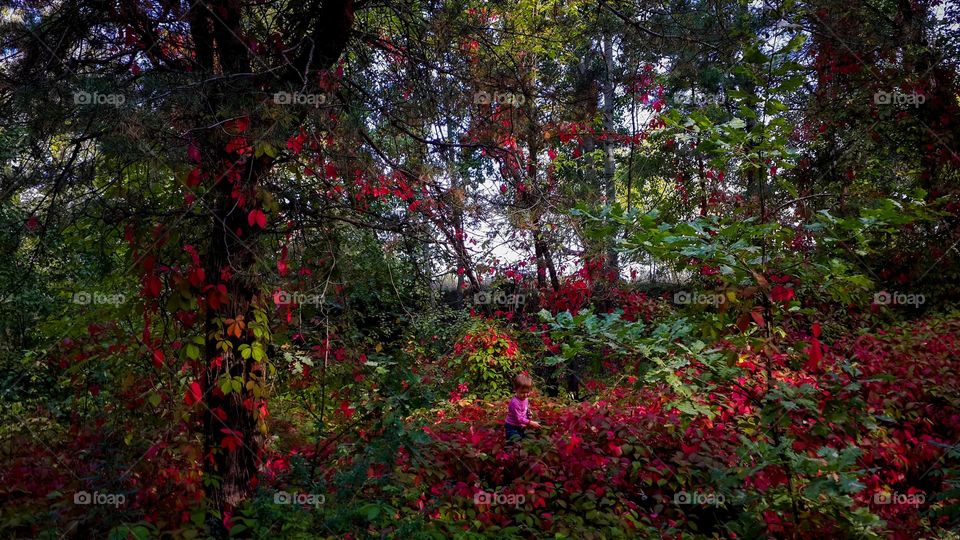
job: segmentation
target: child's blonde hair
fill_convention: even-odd
[[[531,390],[533,386],[533,382],[530,376],[525,373],[520,373],[515,377],[514,382],[514,390]]]

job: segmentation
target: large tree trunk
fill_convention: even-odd
[[[228,178],[227,171],[213,170],[215,186],[209,193],[210,229],[204,264],[207,278],[215,288],[207,293],[204,332],[206,343],[201,383],[204,394],[202,417],[205,490],[213,508],[222,512],[236,507],[252,492],[254,479],[257,473],[260,448],[253,407],[244,407],[244,401],[253,399],[246,387],[224,394],[219,386],[226,377],[240,377],[246,382],[253,361],[245,362],[238,353],[240,345],[251,345],[250,334],[244,330],[240,336],[227,336],[224,320],[229,319],[251,321],[253,301],[259,287],[258,277],[253,270],[255,259],[252,249],[255,235],[232,194],[235,187],[244,192],[256,189],[259,179],[269,169],[261,162],[249,161],[242,165],[236,187]],[[239,7],[226,2],[194,5],[190,14],[191,29],[198,62],[207,74],[250,73],[248,50],[236,37],[242,33]],[[224,137],[215,130],[201,132],[197,141],[203,155],[217,163],[234,163],[234,158],[224,152]],[[221,89],[214,84],[202,98],[214,111],[223,107],[226,101]],[[222,443],[227,437],[242,444],[233,451]],[[215,287],[226,286],[227,297],[223,298]],[[218,11],[214,17],[209,10]]]
[[[193,5],[189,17],[196,61],[204,75],[213,76],[214,81],[202,87],[207,91],[198,97],[209,111],[216,111],[216,117],[201,120],[204,127],[194,131],[203,156],[208,157],[215,186],[206,197],[211,219],[204,264],[208,283],[227,288],[223,304],[211,306],[210,295],[220,295],[215,289],[207,294],[205,324],[205,362],[201,379],[203,394],[203,447],[206,496],[218,512],[230,511],[253,493],[262,452],[258,412],[266,397],[255,395],[254,388],[263,386],[263,358],[241,357],[241,347],[252,346],[256,341],[250,327],[256,311],[267,309],[260,296],[264,278],[256,268],[256,242],[260,225],[248,223],[248,212],[256,207],[256,194],[271,171],[272,158],[240,158],[225,151],[224,120],[247,116],[251,134],[259,127],[258,120],[250,111],[232,110],[228,96],[238,93],[238,84],[252,92],[270,84],[283,91],[287,85],[309,83],[317,70],[329,68],[343,52],[353,20],[352,1],[324,1],[285,36],[300,47],[282,62],[287,72],[259,76],[252,73],[252,53],[241,37],[248,34],[242,20],[244,6],[235,0],[218,0]],[[244,384],[224,394],[220,383],[237,376]],[[227,334],[228,318],[243,325],[242,331]],[[239,174],[227,175],[224,166],[236,167]],[[247,197],[246,207],[238,202],[237,192]],[[265,351],[268,337],[259,338]]]
[[[222,179],[216,187],[211,223],[212,234],[207,254],[206,272],[213,282],[225,284],[229,300],[217,310],[207,309],[204,332],[208,337],[206,349],[207,360],[204,385],[206,392],[203,415],[204,437],[204,474],[220,480],[208,485],[207,495],[215,507],[222,510],[234,508],[250,495],[255,486],[253,482],[260,464],[261,442],[254,396],[248,388],[223,394],[218,386],[225,377],[241,377],[245,383],[256,373],[263,373],[261,366],[251,357],[245,360],[238,352],[243,344],[249,346],[254,342],[251,332],[245,331],[238,337],[225,335],[226,328],[217,322],[217,318],[241,320],[248,324],[254,320],[254,301],[258,294],[262,278],[254,269],[256,260],[252,244],[256,233],[246,220],[246,215],[236,204],[236,199],[231,196],[234,185]],[[269,163],[259,160],[250,162],[241,176],[245,189],[255,189],[260,178],[269,167]],[[227,437],[238,437],[243,444],[235,450],[224,448],[222,442]],[[218,349],[218,340],[208,338],[218,334],[232,346],[227,350]],[[233,275],[225,282],[219,278],[225,270]],[[244,231],[244,240],[237,236],[236,231]]]

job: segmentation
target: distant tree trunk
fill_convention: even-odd
[[[540,132],[534,114],[532,99],[528,101],[527,112],[528,119],[527,140],[528,160],[524,181],[526,185],[520,197],[522,207],[530,213],[536,263],[538,288],[542,290],[546,289],[549,275],[550,285],[554,291],[559,290],[560,286],[559,279],[547,240],[545,227],[541,220],[544,194],[540,190],[538,182],[538,156],[541,149],[540,142]]]
[[[465,268],[465,273],[458,273],[457,291],[457,306],[463,305],[463,292],[466,281],[466,269],[470,271],[469,275],[473,276],[473,265],[469,258],[466,246],[464,233],[462,233],[457,244],[458,254],[461,260],[460,264]],[[447,147],[446,152],[447,168],[450,179],[450,188],[452,192],[462,193],[462,200],[465,202],[467,196],[466,187],[462,184],[460,176],[456,166],[455,152],[452,147]],[[452,217],[455,230],[464,232],[464,219],[463,204],[456,204],[453,209]],[[446,118],[446,130],[448,137],[454,123],[451,119]],[[479,279],[475,279],[476,287],[480,286]]]
[[[900,35],[904,59],[904,67],[910,75],[919,77],[925,86],[922,90],[925,100],[922,106],[913,107],[913,113],[921,123],[921,133],[918,140],[921,146],[919,156],[921,169],[920,186],[927,191],[944,187],[941,175],[942,156],[945,151],[955,156],[956,143],[960,140],[960,117],[955,92],[955,72],[942,62],[928,40],[925,32],[926,14],[924,5],[906,0],[897,0],[897,21],[901,22],[896,29]]]
[[[587,49],[584,53],[577,67],[577,78],[574,90],[575,114],[575,120],[580,123],[591,125],[599,111],[598,106],[598,93],[602,92],[597,82],[601,77],[595,61],[596,57],[592,49]],[[592,153],[596,150],[596,141],[591,131],[586,131],[582,140],[582,144],[585,160],[582,170],[582,183],[588,189],[593,190],[592,195],[597,195],[604,192],[603,188],[604,180],[597,180],[598,175]],[[605,257],[604,253],[603,242],[594,240],[585,235],[580,238],[585,246],[583,263],[589,272],[590,280],[595,289],[593,295],[602,294],[597,288],[602,283],[598,270],[603,270],[590,263],[597,257]]]
[[[614,142],[610,136],[615,130],[615,101],[614,62],[612,38],[609,32],[605,32],[603,36],[603,53],[605,68],[605,75],[603,85],[603,123],[605,135],[603,142],[604,158],[603,190],[608,206],[616,203],[616,184],[615,180],[616,166],[614,156]],[[606,239],[605,277],[610,278],[610,281],[617,281],[619,277],[619,259],[616,247],[616,232],[613,232],[611,238]]]

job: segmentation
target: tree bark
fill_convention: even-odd
[[[226,334],[225,319],[241,320],[247,325],[254,321],[256,309],[264,309],[266,305],[258,305],[263,279],[255,269],[257,259],[255,249],[259,228],[248,223],[247,216],[253,197],[271,171],[272,158],[239,158],[226,152],[221,115],[235,118],[248,112],[221,113],[229,108],[228,89],[215,83],[204,87],[207,91],[200,98],[210,111],[218,111],[218,117],[203,125],[218,126],[199,132],[197,144],[216,167],[237,167],[239,174],[230,182],[225,171],[214,172],[216,184],[209,194],[210,223],[209,238],[204,265],[209,284],[226,286],[226,303],[211,309],[208,293],[204,329],[206,342],[201,382],[203,392],[202,433],[206,496],[221,514],[238,506],[252,494],[261,458],[261,436],[258,414],[258,398],[246,384],[262,375],[262,365],[251,356],[245,360],[240,354],[240,346],[252,346],[256,340],[248,325],[238,336]],[[251,91],[266,81],[278,88],[294,82],[306,83],[316,70],[329,68],[339,57],[345,47],[353,20],[353,2],[340,0],[323,2],[298,23],[284,39],[301,44],[293,58],[282,59],[287,70],[280,79],[275,74],[257,75],[231,80],[229,92],[236,93],[238,81],[246,80]],[[252,73],[252,53],[241,37],[247,33],[243,23],[243,5],[236,0],[216,0],[205,4],[194,4],[188,16],[196,60],[205,75],[242,75]],[[219,385],[227,378],[240,377],[244,383],[242,389],[223,393]],[[248,196],[247,208],[238,204],[237,191]],[[229,439],[241,441],[237,448],[227,448]],[[257,126],[257,119],[251,113],[250,126]],[[304,51],[308,44],[313,46],[309,55]]]

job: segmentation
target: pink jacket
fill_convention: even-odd
[[[530,422],[529,415],[529,403],[528,399],[521,400],[515,396],[509,401],[508,410],[504,423],[520,427],[526,426]]]

